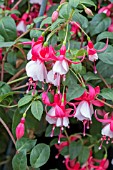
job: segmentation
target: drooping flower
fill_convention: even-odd
[[[93,109],[93,105],[100,107],[104,105],[102,102],[96,100],[95,97],[98,96],[96,95],[100,93],[100,89],[99,86],[98,86],[94,88],[92,86],[88,85],[89,91],[85,91],[83,95],[80,97],[75,99],[75,100],[80,101],[77,107],[75,116],[73,117],[76,117],[78,120],[83,121],[84,126],[84,130],[83,134],[85,135],[85,128],[86,124],[88,129],[89,127],[89,122],[91,122],[92,114],[94,113]]]
[[[91,164],[90,163],[91,168],[94,168],[96,170],[107,170],[108,166],[109,166],[109,162],[108,159],[104,158],[102,160],[94,159],[93,157],[93,165]],[[96,163],[100,164],[98,165],[94,165]]]
[[[16,136],[17,140],[18,140],[24,136],[25,126],[24,127],[25,122],[25,118],[23,118],[25,117],[21,118],[21,120],[17,127],[16,128]]]
[[[108,115],[107,113],[105,117],[104,115],[104,119],[101,119],[97,117],[97,114],[95,110],[95,117],[97,120],[98,121],[105,124],[105,125],[102,130],[101,133],[103,135],[101,139],[103,143],[104,139],[105,140],[107,144],[110,140],[110,138],[113,138],[113,117],[112,115],[109,119],[108,116]],[[100,147],[101,149],[102,144],[102,142]],[[108,140],[107,138],[108,136]]]
[[[46,106],[50,106],[52,106],[50,110],[48,111],[47,112],[47,107],[46,108],[46,119],[48,123],[53,125],[53,127],[51,135],[52,137],[54,132],[55,127],[60,127],[60,131],[58,143],[60,143],[60,139],[63,128],[64,127],[68,127],[69,125],[69,117],[70,117],[74,116],[75,112],[75,106],[71,103],[67,103],[70,105],[74,106],[74,112],[72,115],[71,112],[73,109],[71,108],[66,108],[66,103],[67,105],[66,98],[64,97],[60,94],[55,94],[54,97],[54,102],[52,103],[51,104],[47,95],[48,94],[44,92],[44,94],[42,96],[42,100]]]
[[[98,50],[97,51],[94,47],[94,45],[92,41],[88,41],[87,50],[88,56],[90,61],[94,62],[94,61],[98,60],[98,56],[97,52],[102,52],[106,50],[108,46],[108,38],[105,45],[102,49]]]

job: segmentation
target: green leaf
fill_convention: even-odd
[[[104,88],[99,95],[108,100],[112,100],[113,102],[113,89]]]
[[[17,37],[16,25],[14,21],[11,17],[7,16],[5,17],[3,17],[0,21],[0,35],[2,35],[5,39],[5,41],[14,41]]]
[[[98,53],[99,59],[103,61],[103,62],[108,64],[113,65],[113,54],[112,56],[113,52],[113,47],[110,45],[108,45],[107,49],[104,51],[100,53]],[[105,43],[99,42],[95,44],[95,48],[98,49],[102,49],[105,45]]]
[[[50,147],[48,145],[41,143],[42,144],[37,144],[32,150],[30,156],[30,162],[32,167],[35,168],[41,167],[43,165],[48,161],[50,154]]]
[[[34,117],[40,121],[43,113],[43,106],[41,102],[39,101],[33,101],[31,107],[31,111]]]
[[[40,27],[41,28],[46,24],[51,24],[52,22],[51,17],[48,17],[42,21]]]
[[[3,95],[9,93],[11,90],[10,86],[6,83],[1,81],[0,82],[0,95]]]
[[[101,61],[99,61],[96,66],[97,68],[97,69],[101,75],[105,78],[110,78],[111,77],[112,79],[113,75],[113,65],[110,65],[105,63]],[[108,72],[108,70],[109,70],[109,71]]]
[[[0,95],[0,102],[1,102],[6,98],[9,96],[13,95],[15,93],[12,92],[10,92],[3,95]]]
[[[81,0],[69,0],[69,5],[74,9],[79,5],[80,1]]]
[[[58,18],[51,26],[51,30],[53,30],[57,27],[59,27],[57,26],[65,21],[65,19],[62,19]]]
[[[73,16],[73,21],[75,21],[79,23],[83,28],[87,28],[88,26],[88,21],[86,17],[85,17],[81,14],[77,12],[75,12]]]
[[[19,140],[17,140],[16,145],[16,150],[18,150],[18,152],[24,151],[24,149],[27,153],[28,152],[35,146],[37,140],[33,140],[28,138],[22,138]]]
[[[28,103],[32,100],[32,96],[31,95],[27,95],[25,96],[19,100],[18,104],[18,108],[19,107],[23,106]]]
[[[78,141],[76,142],[75,141],[71,142],[71,144],[69,146],[69,151],[70,159],[72,160],[79,156],[79,155],[81,151],[83,146],[81,142],[82,141]]]
[[[108,28],[111,23],[111,19],[106,16],[106,14],[102,13],[100,14],[96,14],[93,18],[91,22],[90,21],[89,29],[91,36],[95,35],[104,31]]]
[[[60,153],[62,156],[69,155],[69,146],[65,146],[60,152]]]
[[[82,64],[81,63],[79,64],[71,64],[71,66],[76,73],[80,73],[82,70]]]
[[[95,10],[96,10],[96,6],[92,0],[80,0],[80,3],[88,5],[95,6]]]
[[[9,63],[5,63],[4,66],[4,70],[8,72],[9,74],[14,75],[16,73],[16,69]]]
[[[83,147],[79,155],[78,159],[81,164],[84,164],[87,160],[89,156],[90,150],[88,147],[84,146]]]
[[[72,9],[71,8],[69,5],[70,4],[65,4],[63,5],[62,6],[60,12],[59,10],[59,15],[60,17],[65,19],[68,20],[70,14]]]
[[[12,162],[13,170],[26,170],[27,166],[27,163],[26,152],[20,152],[16,154],[13,158]]]
[[[113,39],[113,33],[112,32],[104,31],[106,32],[102,32],[102,33],[98,35],[96,40],[97,42],[103,39],[108,39],[106,38],[111,39]]]
[[[37,30],[32,30],[31,29],[30,34],[31,39],[35,38],[37,41],[37,38],[43,33],[41,31]]]
[[[81,85],[76,84],[76,86],[74,86],[73,84],[70,86],[68,86],[67,97],[67,101],[69,101],[75,98],[78,98],[79,97],[84,93],[85,89],[86,88],[79,86]]]
[[[45,17],[46,16],[42,16],[38,17],[33,20],[35,24],[36,23],[41,22]]]
[[[95,80],[99,80],[100,79],[97,74],[96,76],[95,74],[91,72],[87,72],[83,77],[84,77],[85,81]]]
[[[10,47],[16,43],[14,42],[0,42],[0,48],[6,47]]]

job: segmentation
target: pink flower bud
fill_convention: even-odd
[[[63,44],[60,50],[60,54],[62,55],[65,55],[66,51],[66,46],[64,45]]]
[[[52,22],[54,22],[58,19],[59,13],[58,11],[54,11],[52,15]]]
[[[16,137],[18,141],[22,136],[23,138],[25,128],[24,124],[25,122],[25,118],[21,118],[21,120],[17,127],[16,128]]]
[[[92,11],[88,8],[87,7],[84,9],[86,14],[90,16],[94,16],[93,15]]]

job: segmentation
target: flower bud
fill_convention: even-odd
[[[53,12],[52,17],[52,23],[56,21],[58,19],[59,13],[57,10]]]
[[[108,30],[109,32],[113,32],[113,24],[111,24],[108,28]]]
[[[92,12],[89,8],[85,7],[84,9],[86,14],[90,16],[94,16]]]
[[[25,117],[21,118],[21,120],[17,127],[16,128],[16,136],[17,140],[18,140],[23,137],[25,128],[24,124],[25,122],[25,118],[23,118]]]
[[[60,55],[65,55],[66,51],[66,46],[64,45],[63,44],[60,50]]]

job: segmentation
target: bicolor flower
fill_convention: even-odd
[[[88,41],[87,50],[88,56],[90,61],[94,62],[94,61],[98,60],[98,56],[97,52],[102,52],[106,50],[108,46],[108,38],[105,45],[102,49],[98,50],[97,51],[94,47],[94,45],[92,41]]]
[[[94,114],[93,105],[100,107],[104,105],[104,104],[99,101],[98,101],[94,98],[100,93],[100,89],[99,86],[98,86],[94,88],[92,86],[88,85],[89,90],[84,92],[84,94],[80,97],[75,99],[75,100],[80,101],[77,107],[75,116],[73,117],[76,117],[78,120],[83,121],[84,127],[84,133],[83,133],[85,136],[85,127],[87,123],[87,128],[89,128],[89,122],[91,122],[92,116],[93,112]]]
[[[102,141],[107,140],[106,136],[107,138],[108,136],[108,141],[105,143],[109,143],[107,142],[111,139],[109,138],[113,138],[113,116],[110,118],[108,118],[108,113],[107,116],[104,116],[104,119],[101,119],[97,117],[97,114],[95,110],[95,117],[97,120],[98,121],[102,123],[105,123],[105,125],[102,130],[101,132],[102,136],[103,134]]]
[[[64,97],[60,94],[55,94],[54,97],[54,102],[52,103],[50,103],[49,99],[46,92],[45,91],[43,95],[42,93],[42,100],[45,105],[46,103],[46,109],[45,107],[46,113],[46,119],[49,124],[53,124],[53,129],[51,135],[52,137],[54,132],[55,127],[60,127],[60,131],[58,143],[60,143],[61,132],[63,129],[63,127],[68,127],[69,125],[69,117],[73,117],[75,113],[75,106],[71,103],[67,103],[70,105],[74,107],[74,112],[72,115],[71,112],[73,109],[71,108],[66,108],[66,104],[67,104],[65,97]],[[50,110],[48,112],[47,110],[47,106],[52,106]]]

